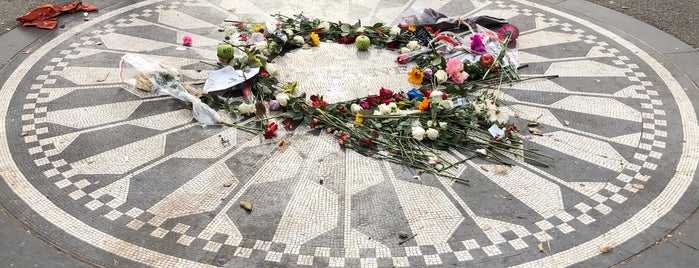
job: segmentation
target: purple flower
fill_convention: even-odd
[[[279,101],[275,100],[270,100],[268,106],[270,111],[275,111],[280,109],[280,105]]]
[[[424,78],[427,79],[431,79],[431,78],[433,74],[433,73],[432,69],[428,68],[427,68],[423,70]]]
[[[471,45],[470,43],[471,50],[480,54],[484,54],[487,53],[484,46],[482,36],[479,34],[475,34],[470,38],[471,40]]]

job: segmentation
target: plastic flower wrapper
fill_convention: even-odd
[[[136,54],[127,54],[122,57],[120,65],[120,76],[122,81],[124,81],[124,65],[128,64],[137,70],[136,76],[124,82],[133,86],[138,89],[151,92],[154,91],[160,94],[166,94],[181,100],[192,104],[193,108],[193,117],[200,123],[204,125],[210,125],[222,123],[220,115],[206,104],[186,91],[182,85],[180,79],[179,74],[175,68],[144,57]]]
[[[518,32],[509,32],[504,36],[504,40],[494,39],[496,38],[488,38],[487,42],[484,44],[487,52],[491,55],[496,58],[496,62],[509,74],[511,79],[519,79],[516,71],[520,66],[519,62],[512,50],[508,49],[505,42],[509,43],[512,39],[511,38],[520,33],[516,30]],[[474,30],[480,34],[485,34],[491,31],[482,26],[478,25]],[[503,27],[507,26],[510,31],[515,31],[516,27],[510,24],[507,24]]]

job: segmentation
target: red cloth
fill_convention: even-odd
[[[56,17],[60,14],[64,12],[87,11],[93,11],[97,10],[97,7],[88,5],[83,5],[81,0],[65,6],[60,6],[49,4],[43,5],[21,17],[20,17],[15,20],[19,21],[21,26],[35,26],[39,28],[49,29],[53,29],[57,26],[57,21]]]

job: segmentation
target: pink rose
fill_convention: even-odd
[[[454,75],[463,71],[463,65],[461,61],[456,58],[452,58],[447,61],[446,66],[446,71],[447,73],[450,77]]]

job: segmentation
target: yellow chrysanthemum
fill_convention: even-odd
[[[417,29],[413,26],[409,26],[407,29],[411,32],[415,32],[416,30]]]
[[[364,120],[361,115],[362,114],[358,112],[358,113],[355,114],[355,122],[358,124],[362,124]]]
[[[408,74],[408,80],[410,83],[417,84],[422,84],[424,76],[424,73],[418,68],[413,68]]]
[[[310,37],[312,41],[313,46],[318,46],[320,44],[320,40],[318,34],[314,32],[311,32]]]

